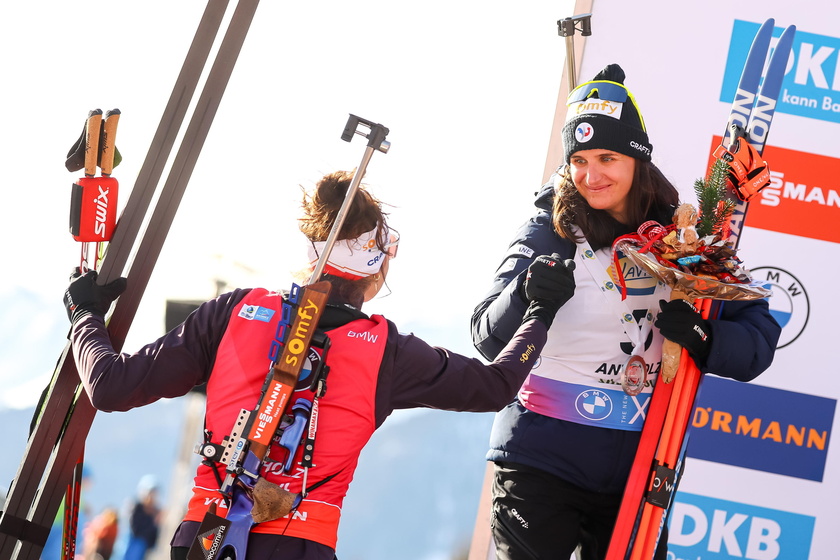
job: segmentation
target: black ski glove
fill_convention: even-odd
[[[572,258],[562,261],[559,254],[555,253],[550,256],[545,255],[537,257],[529,267],[522,290],[526,299],[530,302],[523,319],[523,323],[534,318],[542,321],[549,329],[557,312],[574,294],[575,284],[573,272],[576,266]]]
[[[92,314],[104,317],[113,301],[126,289],[127,282],[125,278],[119,278],[105,285],[96,284],[98,273],[94,271],[89,271],[83,274],[76,268],[71,276],[71,282],[66,291],[63,299],[69,319],[73,323],[85,316]]]
[[[711,339],[711,329],[708,321],[704,319],[691,303],[682,299],[676,299],[671,301],[660,300],[660,311],[654,324],[664,337],[687,349],[693,358],[703,360],[709,355]]]

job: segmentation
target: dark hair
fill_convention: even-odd
[[[628,223],[622,224],[604,210],[592,209],[574,185],[568,165],[562,170],[560,184],[554,195],[552,217],[554,228],[560,236],[573,241],[581,241],[572,230],[575,225],[580,228],[580,232],[595,249],[611,246],[616,237],[633,231],[644,222],[651,219],[661,220],[670,218],[679,201],[679,193],[674,186],[653,163],[637,159],[631,188],[627,196]]]
[[[320,179],[311,194],[304,190],[302,203],[303,215],[300,219],[299,229],[311,242],[326,241],[343,203],[354,176],[355,172],[345,171],[335,171]],[[371,194],[360,184],[348,209],[336,240],[354,239],[376,228],[377,246],[385,252],[383,234],[387,227],[386,214],[382,209],[382,203]],[[324,273],[323,279],[331,281],[332,286],[330,302],[339,303],[348,303],[360,309],[369,285],[375,281],[374,276],[352,280]]]

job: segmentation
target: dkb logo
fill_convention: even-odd
[[[815,518],[788,512],[678,492],[671,514],[669,529],[669,558],[681,558],[771,560],[809,558]]]

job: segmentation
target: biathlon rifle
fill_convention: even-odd
[[[367,146],[308,283],[302,287],[294,284],[282,307],[281,316],[269,356],[271,363],[256,407],[251,410],[242,409],[230,435],[226,436],[221,444],[201,443],[196,450],[212,466],[214,462],[226,464],[225,477],[220,486],[220,492],[228,508],[225,518],[218,516],[214,504],[206,514],[188,554],[188,560],[245,559],[248,536],[254,524],[282,518],[298,507],[306,493],[306,477],[300,493],[295,494],[261,477],[260,472],[269,448],[285,417],[291,417],[291,421],[285,428],[281,442],[289,454],[284,466],[286,471],[290,468],[314,403],[302,399],[292,404],[292,397],[311,346],[315,344],[323,349],[320,371],[313,371],[313,389],[319,397],[323,392],[326,372],[325,359],[330,340],[325,336],[315,339],[318,324],[328,301],[332,284],[320,278],[374,150],[387,153],[390,145],[385,139],[389,131],[383,126],[350,114],[341,138],[349,143],[356,133],[369,139]],[[311,461],[312,445],[308,436],[304,461]],[[358,130],[360,125],[366,127],[368,132]]]

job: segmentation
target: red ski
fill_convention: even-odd
[[[676,489],[679,467],[683,458],[690,416],[702,375],[686,352],[682,349],[675,383],[656,383],[650,403],[635,460],[628,479],[606,560],[650,560],[653,556]],[[771,57],[766,74],[764,69],[774,28],[774,19],[769,19],[760,27],[747,56],[721,145],[729,149],[742,135],[759,154],[762,153],[775,109],[796,28],[791,26],[784,30]],[[740,241],[748,199],[733,192],[727,194],[738,203],[732,217],[730,240],[736,248]],[[696,305],[705,319],[714,314],[712,300],[697,300]]]

